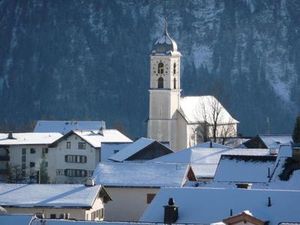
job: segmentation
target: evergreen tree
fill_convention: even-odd
[[[42,159],[42,161],[40,163],[40,169],[38,175],[39,177],[38,178],[39,182],[37,183],[44,184],[45,184],[49,182],[49,180],[47,168],[47,163],[45,158],[45,154],[43,154]]]
[[[298,116],[296,120],[296,121],[293,133],[293,139],[294,143],[299,143],[300,145],[300,116]]]

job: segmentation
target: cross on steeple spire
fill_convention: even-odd
[[[164,21],[164,32],[166,36],[168,34],[167,25],[167,19],[165,16]]]

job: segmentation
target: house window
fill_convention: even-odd
[[[66,169],[65,172],[65,176],[72,177],[86,177],[87,173],[87,171],[86,170],[74,169]]]
[[[64,170],[62,169],[57,169],[56,171],[56,175],[59,176],[63,176],[64,174]]]
[[[99,220],[103,219],[103,208],[98,210],[97,210],[91,213],[91,220]]]
[[[26,148],[22,148],[22,155],[26,155]]]
[[[120,151],[118,150],[115,150],[113,151],[115,155],[117,153]]]
[[[87,162],[87,158],[86,156],[78,155],[66,155],[65,158],[65,162],[72,163],[85,163]]]
[[[164,81],[162,77],[161,76],[158,80],[158,88],[164,88]]]
[[[147,194],[147,204],[150,204],[154,198],[156,194],[152,193],[148,193],[150,194]]]
[[[30,168],[31,168],[35,167],[35,163],[34,162],[30,162]]]
[[[56,214],[50,214],[50,219],[56,219]]]
[[[48,154],[48,148],[43,148],[42,151],[43,154]]]
[[[86,149],[86,143],[84,142],[78,142],[78,149]]]
[[[36,152],[37,151],[33,148],[30,148],[30,152],[31,154],[35,154]]]
[[[71,149],[71,142],[66,142],[66,147],[67,149]]]
[[[174,81],[173,85],[174,83],[174,89],[176,89],[176,78],[174,78],[173,83]]]
[[[173,66],[173,73],[175,76],[176,72],[176,63],[174,63]]]
[[[158,72],[159,74],[163,74],[164,72],[164,65],[161,61],[158,65]]]

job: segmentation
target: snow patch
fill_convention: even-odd
[[[210,72],[211,71],[213,66],[212,61],[213,50],[208,46],[204,45],[199,45],[201,46],[194,45],[192,48],[192,52],[194,64],[196,68],[197,69],[198,69],[202,66],[207,68]]]
[[[256,0],[243,0],[245,4],[246,4],[252,14],[255,10]]]

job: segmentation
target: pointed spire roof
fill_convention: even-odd
[[[181,53],[177,52],[177,45],[175,41],[171,38],[168,32],[166,18],[164,21],[164,31],[162,36],[156,40],[152,49],[152,54],[155,55],[157,54],[162,55],[170,55],[179,54]]]

